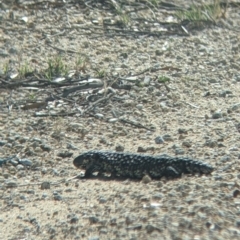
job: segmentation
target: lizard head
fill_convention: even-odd
[[[92,164],[97,157],[97,152],[93,151],[91,151],[83,153],[74,159],[73,163],[75,167],[85,169],[89,166],[92,165]]]

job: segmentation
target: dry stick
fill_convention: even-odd
[[[72,116],[78,113],[79,112],[75,112],[61,113],[51,113],[53,114],[49,113],[39,113],[35,112],[33,116],[36,117],[55,117],[68,116]]]
[[[85,110],[82,112],[82,115],[89,111],[97,105],[102,102],[108,100],[113,96],[116,94],[114,93],[110,93],[109,95],[100,99],[95,102]]]
[[[0,77],[0,81],[2,81],[4,87],[10,87],[8,88],[15,87],[32,87],[41,88],[46,86],[51,85],[59,87],[69,86],[73,82],[56,83],[58,82],[51,82],[47,80],[37,78],[36,80],[32,78],[30,80],[28,79],[25,80],[20,82],[14,82],[16,83],[9,82],[1,78]],[[27,83],[30,81],[36,81],[40,82],[39,84],[35,84]],[[2,85],[0,82],[0,86]]]
[[[58,47],[54,46],[49,43],[46,44],[53,48],[59,51],[64,52],[73,53],[78,54],[81,53],[73,50],[65,50]]]
[[[114,31],[114,37],[115,36],[125,36],[131,34],[140,35],[138,34],[144,35],[148,35],[161,37],[165,37],[174,33],[172,32],[156,31],[143,31],[133,32],[132,30],[116,28],[111,27],[111,28],[94,27],[90,26],[92,27],[79,27],[80,29],[87,30],[91,30],[91,29],[103,31],[103,33],[98,33],[98,35],[102,36],[104,32],[106,36],[112,36],[113,34],[111,33],[106,33],[109,32]],[[48,43],[48,45],[56,49],[58,48],[56,47],[55,47]],[[89,37],[89,39],[92,39],[97,37],[99,36],[94,36],[96,37]],[[175,31],[173,32],[177,34],[180,35],[180,33],[178,33]],[[64,51],[64,50],[59,48],[60,51]],[[116,34],[116,32],[120,32],[120,34]],[[90,35],[87,33],[83,35]],[[69,52],[74,52],[71,50],[69,50]],[[185,33],[184,37],[186,35]],[[178,25],[180,26],[179,23]],[[68,51],[67,49],[66,51]]]
[[[170,70],[168,69],[172,70],[171,69],[175,70],[180,71],[180,69],[173,67],[166,67],[158,68],[154,67],[150,67],[148,68],[147,68],[144,70],[136,74],[129,76],[124,77],[126,78],[120,78],[120,80],[124,80],[129,77],[139,76],[140,75],[148,71],[154,72],[162,70]]]
[[[103,83],[101,82],[91,82],[93,83],[89,83],[83,84],[79,86],[68,89],[65,89],[63,92],[62,97],[67,97],[70,93],[80,90],[91,88],[99,88],[103,86]]]
[[[127,80],[127,78],[132,77],[138,76],[143,74],[144,73],[148,71],[155,72],[161,70],[170,70],[168,69],[172,70],[171,69],[179,71],[181,70],[179,68],[171,67],[165,67],[159,68],[153,67],[149,67],[142,71],[133,75],[123,77],[119,77],[114,80],[111,86],[113,87],[115,83],[116,85],[117,80]],[[171,90],[166,86],[164,87],[166,87],[169,92]],[[125,86],[129,87],[128,85]],[[131,89],[126,89],[128,90],[132,89],[130,88]]]
[[[61,96],[48,91],[45,91],[50,94],[52,98],[57,99],[61,99],[68,102],[73,103],[75,103],[75,101],[65,98]],[[45,99],[46,102],[46,99],[50,99],[48,98]]]
[[[190,103],[186,102],[182,102],[189,105],[195,108],[199,109],[199,107]]]
[[[121,118],[119,118],[119,120],[125,123],[127,123],[134,126],[141,128],[148,129],[146,130],[152,131],[152,129],[145,126],[140,123],[137,123],[127,119]]]

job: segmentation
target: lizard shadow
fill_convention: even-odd
[[[120,182],[128,181],[135,182],[142,182],[144,177],[142,178],[133,178],[129,177],[115,176],[110,176],[99,174],[101,175],[94,175],[96,174],[90,176],[84,177],[86,176],[78,176],[77,179],[82,180],[99,180],[105,182],[109,182],[113,181]],[[151,178],[146,182],[157,181],[173,181],[178,179],[182,177],[180,176],[176,177],[169,177],[155,178]],[[186,178],[188,175],[189,174],[184,175]]]
[[[99,180],[105,182],[109,182],[114,181],[121,182],[128,181],[135,182],[139,182],[143,180],[141,179],[139,179],[127,177],[118,177],[114,176],[116,177],[109,176],[111,177],[107,176],[97,176],[91,175],[93,176],[83,177],[77,177],[77,179],[84,180]]]

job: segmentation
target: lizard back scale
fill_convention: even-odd
[[[154,156],[148,155],[138,154],[119,152],[101,151],[97,150],[93,150],[83,153],[74,159],[73,163],[75,167],[80,168],[85,170],[85,178],[90,177],[93,172],[106,173],[111,173],[111,176],[120,177],[124,177],[140,179],[144,176],[148,175],[153,178],[170,177],[175,178],[180,177],[182,173],[188,174],[189,173],[210,174],[214,169],[212,166],[203,162],[184,157],[171,157],[167,155]]]

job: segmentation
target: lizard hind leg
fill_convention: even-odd
[[[181,177],[181,173],[177,171],[174,167],[169,166],[169,167],[166,168],[163,174],[163,176],[176,178]]]

